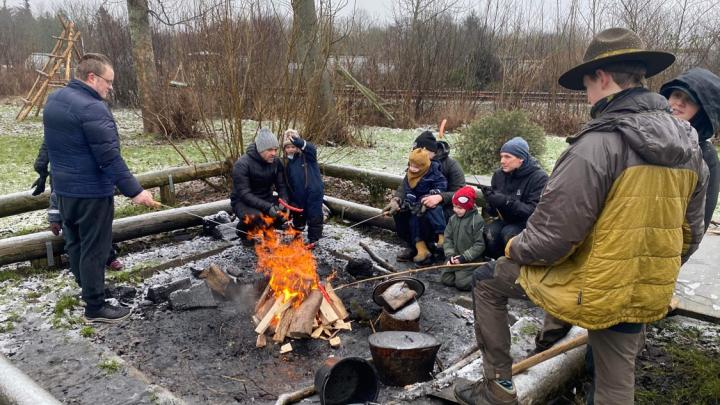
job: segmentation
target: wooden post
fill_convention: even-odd
[[[176,203],[176,197],[172,175],[173,174],[168,174],[168,184],[160,186],[160,198],[162,203],[166,205],[174,206]]]

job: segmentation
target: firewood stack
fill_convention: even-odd
[[[278,344],[282,344],[288,338],[299,339],[310,338],[327,340],[332,348],[338,347],[341,341],[337,334],[342,330],[352,330],[350,322],[346,322],[348,313],[341,299],[337,296],[329,282],[319,283],[319,288],[314,289],[305,297],[301,303],[297,303],[297,297],[292,297],[286,301],[282,295],[276,298],[268,285],[256,304],[255,313],[253,319],[256,325],[255,331],[258,335],[256,347],[266,347],[268,337]],[[281,354],[292,350],[290,343],[281,346]]]

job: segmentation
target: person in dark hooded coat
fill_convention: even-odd
[[[313,247],[322,237],[323,227],[323,207],[324,185],[317,158],[317,149],[315,145],[301,138],[296,130],[290,128],[284,133],[283,147],[285,155],[285,176],[289,190],[290,201],[294,206],[303,210],[302,212],[293,212],[293,227],[302,231],[307,223],[307,243]]]
[[[501,166],[493,175],[491,181],[491,187],[481,187],[486,203],[485,212],[496,219],[486,227],[486,257],[497,258],[504,255],[504,249],[509,239],[518,234],[525,228],[528,219],[537,205],[548,179],[548,175],[539,165],[536,159],[530,155],[528,143],[522,137],[515,137],[504,144],[500,150]]]
[[[412,149],[423,149],[428,152],[431,160],[438,163],[440,171],[447,181],[447,189],[439,194],[433,195],[426,195],[421,202],[429,209],[442,206],[446,222],[453,214],[452,198],[454,193],[466,184],[463,169],[457,161],[449,156],[450,148],[447,142],[437,140],[431,131],[424,131],[414,141]],[[397,255],[397,261],[411,261],[417,254],[417,247],[411,236],[410,225],[412,214],[407,210],[400,210],[404,197],[404,187],[402,183],[397,189],[389,204],[382,209],[385,214],[393,217],[397,236],[406,243],[406,248]],[[427,228],[424,228],[421,238],[435,253],[438,259],[444,259],[441,246],[436,243],[436,235]]]
[[[697,131],[704,160],[709,170],[709,182],[706,197],[704,220],[706,231],[709,226],[718,200],[718,193],[720,189],[720,165],[716,148],[711,142],[711,138],[720,131],[720,77],[706,69],[698,68],[693,68],[674,79],[664,84],[661,88],[660,93],[667,98],[674,116],[688,121]]]

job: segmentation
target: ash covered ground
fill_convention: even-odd
[[[0,349],[16,365],[62,402],[73,404],[127,404],[188,403],[192,404],[273,403],[279,394],[312,385],[314,373],[327,357],[370,356],[367,338],[372,332],[370,322],[378,318],[380,309],[371,299],[374,281],[337,291],[351,314],[353,331],[341,331],[342,346],[333,350],[325,340],[290,340],[294,351],[281,355],[278,343],[257,349],[252,314],[257,299],[265,286],[265,278],[255,271],[256,258],[252,248],[203,236],[196,229],[125,242],[121,246],[125,272],[110,274],[112,299],[135,308],[130,320],[116,325],[86,326],[81,321],[82,309],[75,298],[80,291],[66,269],[0,283]],[[718,327],[678,316],[650,326],[645,350],[638,359],[638,403],[684,403],[677,384],[691,385],[684,376],[695,376],[699,368],[710,374],[706,389],[716,389],[717,376],[705,359],[719,353]],[[426,293],[419,299],[422,310],[419,328],[443,342],[437,358],[445,368],[475,343],[471,311],[453,303],[464,294],[440,284],[438,270],[415,275],[426,284]],[[361,240],[402,271],[411,266],[392,260],[400,246],[391,232],[366,229],[348,229],[345,224],[328,224],[325,238],[315,253],[321,278],[336,272],[335,287],[355,280],[343,270],[346,262],[334,252],[358,258],[369,258],[358,244]],[[235,279],[226,300],[216,295],[217,307],[182,311],[172,309],[166,302],[158,304],[145,300],[148,287],[188,277],[200,284],[194,273],[215,262]],[[525,358],[533,347],[533,337],[541,325],[542,312],[523,301],[510,301],[514,358]],[[579,378],[559,394],[560,403],[582,403],[584,378]],[[404,397],[405,389],[381,386],[378,402],[388,403]],[[174,260],[224,248],[220,253],[173,267],[163,268]],[[405,403],[440,403],[426,397]],[[463,377],[479,378],[479,366]],[[142,280],[139,273],[155,272]],[[308,401],[319,403],[316,395]],[[678,341],[685,350],[677,351]]]
[[[113,288],[114,299],[135,307],[132,318],[119,324],[88,327],[81,324],[82,307],[75,306],[58,313],[58,303],[80,293],[66,269],[41,277],[31,277],[15,285],[4,285],[3,314],[13,313],[13,329],[2,335],[2,351],[20,368],[60,400],[67,403],[155,403],[182,400],[188,403],[273,403],[279,394],[311,385],[315,371],[329,355],[371,357],[366,338],[372,333],[369,323],[377,318],[381,310],[371,299],[375,281],[337,291],[350,313],[353,331],[341,331],[342,346],[333,350],[326,341],[317,339],[291,340],[294,351],[281,355],[278,344],[270,343],[262,350],[255,347],[256,337],[252,315],[256,301],[265,286],[264,276],[255,272],[255,251],[236,242],[219,254],[161,271],[137,284],[131,282],[119,283],[127,288]],[[452,303],[461,293],[440,284],[438,271],[417,274],[426,285],[426,292],[419,300],[422,310],[420,328],[443,342],[438,357],[441,364],[448,365],[474,343],[471,311]],[[174,310],[166,303],[155,304],[144,299],[148,287],[187,277],[199,283],[192,275],[194,271],[205,268],[213,262],[235,277],[226,300],[216,295],[218,307],[182,311]],[[336,272],[335,287],[355,280],[344,271],[345,261],[337,258],[333,251],[355,257],[369,257],[357,244],[362,240],[383,257],[392,259],[399,246],[391,233],[383,231],[363,232],[337,225],[327,225],[325,238],[315,252],[321,279]],[[125,245],[123,258],[129,273],[160,266],[165,262],[225,246],[228,242],[200,236],[183,241],[168,236],[132,242]],[[524,326],[514,340],[517,357],[525,357],[537,327]],[[523,319],[530,325],[539,325],[539,311],[519,301],[514,307],[512,320]],[[403,388],[383,387],[378,401],[386,402]],[[410,267],[393,262],[401,271]]]

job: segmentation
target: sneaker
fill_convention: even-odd
[[[124,264],[120,261],[116,258],[106,265],[109,270],[116,271],[120,271],[124,268]]]
[[[93,311],[88,311],[86,307],[84,317],[86,322],[95,323],[116,323],[128,318],[131,313],[131,309],[112,305],[105,303],[100,309]]]
[[[397,254],[396,259],[399,262],[408,262],[412,260],[416,254],[416,252],[414,248],[407,247],[404,250]]]
[[[487,380],[483,379],[473,383],[457,383],[454,388],[454,395],[458,402],[465,405],[518,405],[517,394],[511,380]]]

